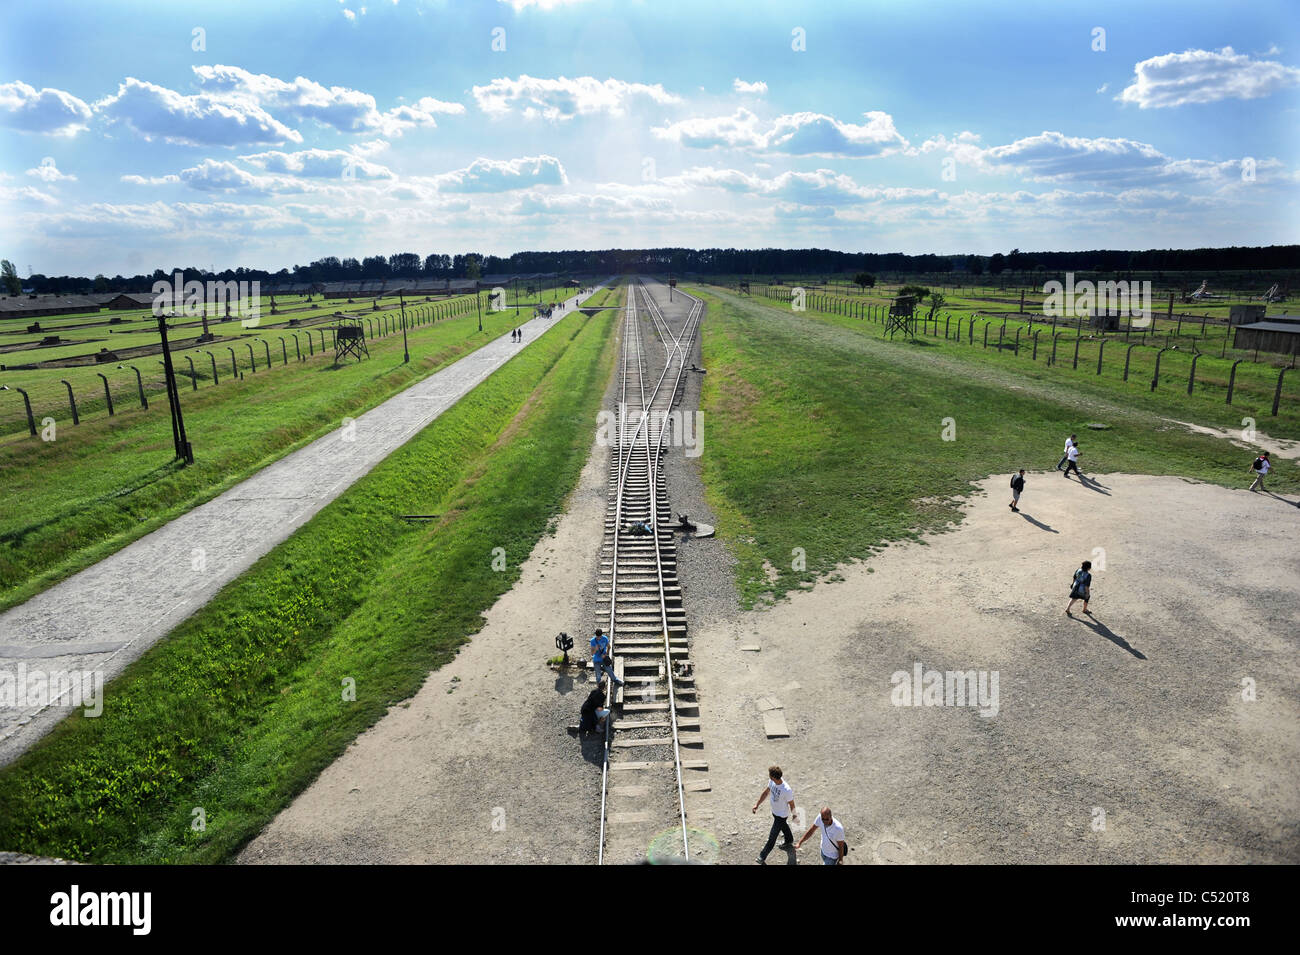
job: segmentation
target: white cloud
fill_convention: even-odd
[[[571,78],[561,77],[549,79],[522,75],[515,79],[506,77],[494,79],[485,86],[473,86],[472,92],[479,109],[488,114],[499,116],[518,109],[528,118],[540,116],[551,121],[571,119],[576,116],[598,114],[621,115],[628,101],[634,97],[645,97],[660,105],[680,102],[680,97],[665,91],[660,84],[627,83],[613,78],[601,81],[589,76]]]
[[[606,213],[647,212],[651,211],[670,212],[674,209],[674,204],[665,198],[643,195],[632,192],[621,194],[600,193],[590,194],[565,193],[561,194],[549,194],[534,192],[525,192],[510,211],[518,215],[550,214],[587,212]]]
[[[268,195],[286,192],[303,192],[303,187],[283,177],[261,176],[250,173],[227,161],[206,159],[196,166],[182,170],[179,176],[180,181],[197,190],[215,192],[236,192]]]
[[[1192,50],[1153,57],[1135,64],[1133,82],[1115,98],[1121,102],[1135,103],[1142,109],[1209,103],[1231,98],[1246,100],[1262,97],[1300,84],[1300,70],[1273,61],[1257,60],[1245,54],[1236,54],[1230,46],[1218,51]]]
[[[1171,158],[1150,144],[1123,138],[1070,137],[1056,131],[1045,131],[1040,134],[995,147],[981,148],[975,144],[973,134],[963,134],[952,141],[942,135],[926,141],[916,152],[944,151],[953,156],[960,165],[986,173],[1014,173],[1037,182],[1086,182],[1118,187],[1199,182],[1211,185],[1222,185],[1240,179],[1241,163],[1238,159],[1219,161]],[[1257,160],[1256,171],[1279,169],[1283,164],[1273,159]]]
[[[277,145],[286,141],[301,142],[301,134],[278,121],[253,102],[246,99],[215,96],[207,94],[186,95],[129,76],[116,94],[97,101],[93,108],[113,123],[120,122],[147,140],[159,137],[168,142],[192,145]]]
[[[587,0],[499,0],[499,2],[510,5],[517,13],[534,6],[541,11],[549,11],[566,6],[576,5],[578,3],[587,2]]]
[[[62,181],[76,181],[77,177],[71,174],[67,174],[58,170],[54,158],[46,157],[39,165],[26,171],[26,175],[38,178],[47,183]]]
[[[240,160],[268,172],[313,178],[342,178],[346,169],[350,178],[361,180],[394,179],[394,175],[387,167],[365,160],[357,151],[314,149],[293,152],[271,151],[241,156]]]
[[[355,21],[357,15],[351,10],[346,8],[342,10],[342,14],[350,21]]]
[[[783,154],[822,157],[871,157],[885,155],[905,148],[908,141],[896,130],[889,114],[877,111],[863,113],[868,122],[861,124],[845,123],[823,114],[809,112],[781,115],[764,129],[761,121],[749,110],[740,107],[732,116],[687,119],[652,129],[654,136],[692,148],[739,148]]]
[[[31,186],[22,186],[16,187],[0,186],[0,200],[7,201],[20,201],[35,202],[47,205],[57,205],[57,200],[53,195]]]
[[[651,129],[654,136],[691,148],[708,149],[721,147],[730,148],[761,149],[765,146],[765,135],[759,128],[759,119],[754,113],[742,107],[731,116],[687,119]]]
[[[912,201],[937,195],[936,190],[905,187],[880,187],[859,185],[852,177],[827,169],[805,172],[788,171],[769,178],[751,175],[736,170],[713,167],[695,167],[673,177],[667,177],[662,181],[666,186],[704,187],[720,188],[735,193],[748,194],[804,206],[841,205],[869,202]]]
[[[265,74],[255,74],[238,67],[222,65],[192,67],[198,82],[205,91],[235,101],[245,102],[298,121],[314,120],[343,132],[378,132],[388,136],[400,136],[405,129],[436,126],[435,114],[464,114],[464,105],[425,97],[415,103],[380,112],[372,95],[351,88],[335,86],[328,87],[301,76],[290,82]]]
[[[76,96],[61,90],[50,88],[37,89],[20,81],[0,85],[0,125],[19,130],[54,135],[73,136],[86,128],[92,114],[88,105]]]
[[[733,81],[733,90],[738,93],[742,94],[759,95],[766,95],[768,89],[767,84],[763,81],[747,82],[735,77]]]
[[[555,157],[544,155],[536,157],[524,157],[508,160],[477,159],[465,168],[433,177],[433,182],[441,192],[461,192],[492,193],[543,185],[565,185],[568,181],[563,166]]]
[[[176,184],[180,182],[180,177],[174,174],[169,174],[159,177],[146,177],[135,174],[125,174],[120,177],[121,182],[134,185],[155,185]]]
[[[843,123],[829,116],[807,112],[779,117],[768,135],[767,148],[780,153],[825,157],[840,156],[878,156],[905,146],[907,142],[895,128],[891,115],[878,111],[871,111],[863,114],[868,123],[858,125]]]

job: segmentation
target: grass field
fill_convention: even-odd
[[[338,426],[342,417],[357,415],[514,327],[514,312],[484,313],[482,335],[473,316],[421,326],[408,332],[412,362],[404,365],[401,332],[369,342],[371,359],[332,366],[333,354],[300,364],[291,362],[235,381],[223,376],[220,385],[181,392],[188,434],[195,451],[195,464],[182,468],[173,461],[171,432],[165,400],[152,401],[147,412],[129,404],[114,417],[94,416],[77,427],[62,423],[53,442],[27,438],[0,443],[0,608],[9,607],[125,545],[234,484],[287,453]]]
[[[74,715],[0,775],[0,846],[96,862],[222,862],[229,858],[392,704],[407,698],[482,625],[481,613],[514,583],[523,560],[560,510],[583,465],[591,442],[591,423],[611,372],[615,350],[612,312],[589,318],[577,311],[499,370],[247,572],[107,687],[104,715],[95,720]],[[394,516],[408,510],[443,515],[432,524],[407,524]],[[506,551],[507,571],[491,569],[496,546]],[[198,806],[206,816],[205,832],[191,828]],[[346,680],[355,680],[355,702],[343,699]]]
[[[1228,324],[1230,307],[1235,304],[1263,304],[1256,296],[1226,293],[1223,297],[1205,301],[1182,303],[1177,296],[1171,312],[1166,295],[1152,295],[1150,322],[1144,334],[1146,341],[1158,340],[1188,348],[1194,345],[1203,352],[1230,357],[1253,357],[1249,352],[1233,352],[1234,329]],[[1040,286],[1026,289],[987,287],[956,287],[922,283],[935,292],[942,292],[946,300],[938,310],[941,319],[950,314],[953,319],[975,315],[1026,324],[1031,318],[1036,325],[1044,322],[1044,307],[1047,297]],[[809,285],[805,290],[810,308],[827,303],[826,311],[842,310],[859,316],[866,309],[871,316],[878,315],[894,302],[904,283],[892,282],[866,289],[838,284]],[[772,286],[751,282],[752,295],[785,299],[801,280],[792,279],[784,286]],[[1283,302],[1267,305],[1270,317],[1296,308]],[[926,298],[918,308],[923,313],[928,313],[931,301]],[[1072,317],[1057,324],[1074,327],[1075,321]],[[735,283],[715,282],[719,286],[735,288]],[[1262,353],[1261,358],[1268,361],[1272,356]]]
[[[1196,334],[1197,325],[1189,325],[1181,336],[1175,334],[1176,325],[1154,321],[1148,330],[1102,334],[1076,326],[1076,321],[1051,323],[1040,315],[981,317],[980,313],[944,308],[935,319],[918,324],[917,347],[972,347],[993,362],[1010,356],[1012,363],[1036,363],[1080,377],[1095,377],[1105,391],[1114,382],[1123,382],[1120,392],[1150,391],[1159,358],[1158,397],[1174,412],[1197,406],[1206,414],[1221,412],[1225,422],[1219,426],[1240,428],[1242,416],[1253,416],[1269,433],[1292,434],[1300,423],[1300,372],[1283,376],[1277,418],[1271,412],[1280,373],[1289,365],[1289,358],[1261,353],[1255,362],[1253,353],[1226,348],[1223,329],[1203,337]],[[841,306],[810,295],[805,314],[878,336],[886,333],[880,313],[864,319],[845,313]],[[790,306],[764,297],[760,300],[790,313]],[[1233,381],[1233,405],[1225,404],[1229,380]],[[1186,394],[1190,378],[1193,386],[1192,396]],[[1090,385],[1079,380],[1077,387],[1088,389]]]
[[[81,419],[108,414],[104,375],[116,410],[140,407],[140,385],[151,407],[166,395],[161,358],[156,354],[121,356],[120,360],[61,367],[23,368],[19,365],[93,356],[102,347],[116,353],[159,344],[156,320],[146,310],[44,318],[41,332],[15,334],[28,320],[0,320],[0,346],[37,343],[45,334],[58,333],[67,344],[0,352],[0,383],[27,391],[38,426],[46,417],[72,425],[72,416],[65,379],[71,386]],[[240,320],[209,321],[209,330],[221,340],[200,344],[193,341],[203,330],[198,318],[176,318],[169,332],[175,369],[182,389],[203,388],[242,375],[248,376],[319,360],[332,361],[335,311],[360,318],[369,340],[400,335],[400,303],[396,295],[379,299],[318,299],[308,303],[277,300],[279,314],[273,315],[265,303],[257,325],[245,327]],[[477,315],[473,294],[444,299],[406,298],[405,307],[408,331],[445,320]],[[532,303],[558,301],[572,293],[565,284],[555,283],[532,288],[505,288],[507,312],[497,314],[517,325],[532,315]],[[0,441],[28,439],[29,427],[21,395],[13,391],[0,396]],[[106,323],[109,317],[122,318],[124,324],[60,330],[55,324]],[[485,293],[480,298],[484,315],[490,314]],[[297,319],[301,325],[286,327],[289,319]]]
[[[705,444],[704,481],[723,536],[739,558],[736,580],[746,607],[768,601],[833,571],[839,563],[869,556],[883,544],[943,528],[960,516],[956,503],[987,475],[1027,468],[1033,481],[1062,480],[1053,472],[1066,434],[1079,432],[1083,472],[1169,474],[1244,488],[1251,455],[1222,440],[1190,433],[1167,418],[1239,430],[1241,416],[1259,409],[1244,399],[1227,410],[1221,400],[1164,387],[1156,392],[1104,375],[1099,377],[1005,352],[931,338],[916,342],[882,340],[880,325],[812,312],[792,313],[788,306],[697,288],[710,307],[703,328]],[[1300,416],[1293,411],[1276,419],[1260,417],[1259,429],[1281,437],[1300,437]],[[1276,489],[1296,490],[1295,468],[1278,468]]]
[[[292,369],[318,361],[333,361],[333,337],[329,327],[337,321],[333,312],[340,308],[361,317],[369,339],[400,335],[400,318],[396,299],[374,312],[368,302],[364,307],[333,304],[319,312],[263,317],[260,326],[246,328],[237,320],[209,324],[212,334],[228,339],[199,345],[192,343],[202,327],[180,325],[169,332],[178,382],[184,391],[211,386],[215,377],[218,384],[240,375],[249,376],[283,368]],[[116,411],[140,406],[140,384],[151,406],[166,395],[161,358],[156,354],[128,357],[106,363],[50,368],[18,368],[14,365],[92,354],[102,347],[115,351],[159,344],[156,320],[149,319],[120,330],[82,329],[74,333],[95,343],[6,352],[0,359],[8,367],[0,373],[0,384],[27,390],[38,425],[47,416],[71,426],[72,417],[64,378],[71,384],[81,419],[108,414],[101,374],[105,375]],[[408,302],[406,310],[409,329],[475,312],[473,295],[434,303]],[[23,401],[15,391],[0,398],[0,441],[28,439],[29,430]],[[270,327],[293,316],[304,324],[294,327]],[[139,381],[133,368],[140,370]]]

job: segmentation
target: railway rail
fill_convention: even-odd
[[[675,330],[644,283],[630,284],[625,306],[614,445],[610,458],[609,485],[598,594],[597,625],[606,630],[622,687],[609,686],[611,711],[603,744],[599,860],[602,865],[616,842],[615,860],[625,861],[653,835],[676,826],[671,852],[686,860],[692,859],[686,793],[708,791],[707,779],[686,779],[708,769],[703,759],[682,759],[683,746],[700,746],[698,702],[689,656],[686,617],[676,565],[676,543],[662,462],[673,433],[672,408],[679,401],[704,302],[676,290],[692,304],[685,321]],[[662,347],[662,367],[658,367],[658,347],[647,342],[646,324]],[[633,528],[646,521],[652,533],[634,533]]]

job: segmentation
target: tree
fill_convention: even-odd
[[[416,253],[398,253],[390,255],[388,259],[388,264],[393,275],[410,276],[418,275],[422,266],[422,261]]]
[[[465,268],[466,278],[476,280],[481,279],[481,265],[479,256],[474,254],[466,255],[465,264]]]
[[[993,275],[999,275],[1006,267],[1006,257],[1000,252],[994,254],[989,261],[989,273]]]
[[[930,294],[930,302],[929,317],[933,319],[936,313],[946,303],[946,297],[942,294],[938,292],[934,292]]]
[[[390,268],[387,259],[383,256],[371,256],[365,258],[362,263],[362,276],[367,279],[373,279],[386,278],[390,273]]]
[[[10,260],[4,259],[0,264],[0,279],[9,295],[17,295],[21,294],[22,286],[14,265]]]
[[[876,281],[876,277],[870,273],[862,272],[854,276],[853,282],[865,290],[867,288],[874,288]]]
[[[898,294],[900,297],[909,296],[914,296],[918,304],[931,294],[930,289],[917,285],[908,285],[901,288]]]
[[[108,279],[102,273],[95,275],[93,286],[93,291],[96,293],[103,293],[108,291]]]

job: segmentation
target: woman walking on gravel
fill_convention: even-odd
[[[1075,600],[1083,600],[1083,611],[1085,615],[1091,615],[1088,609],[1088,603],[1090,599],[1090,587],[1092,576],[1090,572],[1091,562],[1086,560],[1081,563],[1081,568],[1074,573],[1072,588],[1069,595],[1070,599],[1065,612],[1067,616],[1072,616],[1072,608]]]

